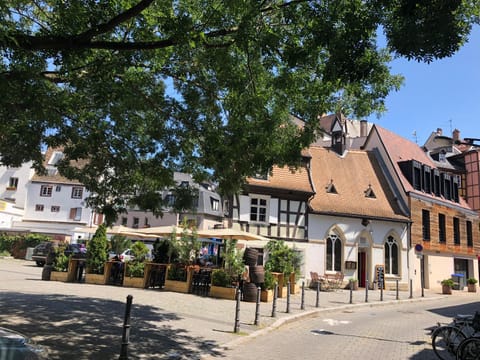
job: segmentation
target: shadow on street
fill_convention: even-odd
[[[120,354],[126,303],[116,301],[60,295],[25,294],[16,292],[5,292],[0,294],[0,325],[23,333],[49,349],[50,359],[118,359]],[[221,356],[214,350],[218,344],[208,339],[190,337],[186,330],[173,328],[167,324],[180,319],[176,314],[165,312],[156,308],[132,303],[130,341],[128,348],[129,359],[143,359],[182,358],[186,355],[190,358],[197,358],[208,353],[213,356]]]

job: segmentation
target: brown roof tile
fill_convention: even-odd
[[[406,220],[407,218],[402,213],[394,200],[383,176],[380,168],[373,154],[363,151],[350,151],[341,156],[332,150],[321,147],[310,147],[312,157],[311,168],[316,194],[309,204],[314,212],[361,216],[378,217],[386,219]],[[331,182],[338,193],[330,193],[326,190]],[[376,198],[366,197],[365,193],[370,187]]]
[[[291,169],[288,167],[282,167],[274,166],[272,170],[272,174],[268,176],[268,180],[263,180],[255,178],[248,178],[247,181],[248,185],[276,189],[289,190],[310,193],[314,193],[310,181],[308,171],[305,167],[300,167],[297,169]]]

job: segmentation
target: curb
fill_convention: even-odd
[[[286,324],[301,320],[310,316],[322,313],[333,312],[343,310],[354,309],[360,307],[368,307],[394,305],[401,303],[406,303],[426,301],[437,300],[445,298],[445,296],[437,296],[435,297],[392,300],[382,302],[378,301],[369,303],[369,302],[358,303],[325,308],[320,308],[282,317],[270,325],[255,331],[245,336],[233,340],[226,343],[221,346],[223,348],[234,347],[240,345],[249,340],[269,333],[276,329],[277,329]],[[207,357],[202,357],[202,359],[209,359],[208,354]]]

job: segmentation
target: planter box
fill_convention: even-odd
[[[477,291],[476,284],[467,284],[468,290],[468,292],[475,292]]]
[[[58,281],[67,282],[69,273],[67,272],[52,271],[50,275],[50,280],[53,281]]]
[[[123,286],[128,287],[141,288],[145,288],[145,277],[124,277],[123,282]]]
[[[451,295],[452,293],[452,287],[447,285],[442,285],[442,294],[447,294]]]
[[[210,297],[234,300],[236,299],[236,288],[230,288],[226,287],[214,286],[212,285],[210,288],[209,295]]]
[[[270,289],[266,290],[261,290],[261,302],[269,302],[273,301],[274,293],[274,291]]]
[[[106,283],[106,279],[105,274],[93,274],[87,273],[85,276],[85,283],[92,284],[105,285]]]
[[[164,290],[176,292],[185,293],[189,293],[190,287],[190,283],[187,281],[182,281],[170,280],[166,279],[165,281]]]

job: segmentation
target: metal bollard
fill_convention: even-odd
[[[258,325],[259,324],[260,310],[261,291],[261,287],[258,287],[257,290],[256,307],[255,318],[254,325]]]
[[[319,305],[319,301],[320,289],[320,282],[318,281],[317,280],[316,296],[316,306],[318,309]]]
[[[365,302],[368,302],[368,290],[369,282],[370,281],[366,280],[365,293]]]
[[[130,325],[130,316],[133,297],[132,295],[128,295],[127,298],[126,308],[125,312],[122,337],[121,352],[119,358],[119,360],[127,360],[128,358],[128,347],[129,343]]]
[[[275,283],[274,292],[274,294],[272,304],[272,317],[276,317],[276,311],[278,291],[278,283]]]
[[[382,282],[380,285],[380,301],[383,301],[383,294],[384,286]]]
[[[304,310],[305,308],[305,281],[302,281],[302,288],[301,305],[301,310]]]
[[[234,333],[235,333],[239,332],[240,326],[240,318],[239,320],[240,314],[240,300],[241,296],[240,295],[240,290],[238,286],[236,289],[236,307],[235,316]]]
[[[397,278],[396,283],[396,300],[399,300],[399,281]]]
[[[409,298],[412,299],[413,297],[413,282],[411,278],[410,281],[410,294]]]
[[[353,302],[353,281],[350,281],[349,286],[350,294],[350,298],[349,303],[352,304]]]
[[[286,309],[286,313],[290,313],[290,281],[288,281],[287,284],[287,300]]]

